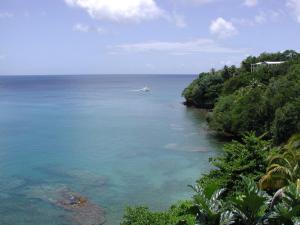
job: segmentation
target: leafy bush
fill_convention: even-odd
[[[300,134],[296,134],[291,137],[286,145],[268,157],[268,162],[267,173],[261,178],[260,183],[260,188],[267,190],[277,190],[287,185],[291,182],[295,183],[300,177]]]
[[[272,209],[268,219],[269,224],[276,225],[299,225],[300,223],[300,187],[299,182],[297,186],[297,184],[291,183],[290,185],[285,188],[282,197],[281,201],[276,205]]]
[[[185,201],[183,202],[179,202],[175,205],[171,206],[169,210],[162,212],[153,212],[147,207],[142,207],[128,208],[123,218],[121,225],[195,225],[195,213],[196,213],[194,205],[191,201]]]
[[[225,81],[223,87],[222,91],[221,96],[224,96],[232,94],[236,91],[242,87],[248,86],[250,84],[252,77],[247,71],[246,73],[242,73],[235,76]]]
[[[201,224],[217,224],[221,221],[220,220],[223,210],[223,203],[222,198],[224,195],[225,189],[218,189],[218,185],[215,183],[210,183],[212,184],[200,185],[198,184],[194,186],[190,186],[194,190],[196,194],[194,196],[195,207],[197,208],[197,221]]]
[[[262,222],[267,216],[267,210],[269,206],[270,198],[267,194],[259,189],[254,181],[246,177],[242,177],[243,181],[244,187],[243,191],[237,195],[227,200],[226,205],[226,211],[222,214],[221,223],[219,224],[232,224],[253,225],[257,225],[262,224]]]
[[[277,109],[275,114],[275,118],[272,124],[272,129],[271,129],[273,136],[274,141],[278,143],[283,142],[281,141],[286,141],[289,137],[298,132],[300,132],[300,98],[296,100],[296,101],[288,103],[281,108]]]
[[[265,86],[261,84],[254,81],[251,85],[240,89],[234,93],[234,94],[222,97],[219,99],[213,111],[213,115],[210,121],[210,126],[214,129],[222,133],[227,133],[231,134],[235,136],[241,136],[247,132],[251,131],[255,131],[259,135],[265,133],[265,122],[267,119],[267,114],[265,106],[265,100],[264,96]]]
[[[194,105],[198,107],[210,109],[213,108],[214,105],[222,89],[223,84],[223,80],[224,80],[221,73],[218,73],[212,72],[210,73],[204,73],[200,74],[198,79],[194,80],[183,92],[182,95],[185,97],[187,106],[188,105]]]
[[[220,189],[208,188],[208,192],[200,185],[194,187],[195,192],[194,201],[195,207],[198,207],[197,220],[197,224],[206,225],[227,225],[231,224],[244,225],[263,225],[261,224],[270,225],[297,225],[300,218],[300,181],[296,184],[292,183],[284,188],[281,195],[279,197],[275,194],[273,198],[263,191],[259,189],[255,182],[251,179],[246,177],[241,177],[243,187],[239,192],[228,198],[223,197],[224,189]],[[274,205],[271,200],[276,197],[278,197],[277,201]]]
[[[262,138],[256,137],[253,133],[243,136],[242,141],[234,141],[228,144],[225,144],[221,156],[211,159],[211,163],[217,168],[213,170],[208,174],[203,176],[198,182],[202,185],[206,185],[213,181],[219,184],[219,188],[226,188],[230,192],[239,191],[242,187],[243,189],[241,175],[246,176],[257,181],[259,180],[266,170],[267,164],[266,160],[269,153],[271,149],[270,142],[262,140]]]

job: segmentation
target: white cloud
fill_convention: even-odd
[[[244,1],[244,5],[245,5],[249,7],[253,7],[257,5],[258,4],[258,0],[246,0]]]
[[[3,18],[10,18],[14,17],[14,14],[9,12],[0,12],[0,19]]]
[[[237,34],[238,32],[236,28],[234,26],[232,22],[228,21],[227,21],[221,17],[220,17],[211,22],[210,29],[211,33],[216,35],[220,38],[225,38],[233,36]]]
[[[261,24],[269,22],[276,22],[280,21],[280,20],[286,13],[282,10],[266,10],[262,11],[262,9],[254,18],[254,22],[258,24]]]
[[[267,22],[267,16],[265,12],[262,11],[254,17],[254,19],[255,23],[259,24],[263,24],[263,23]]]
[[[164,15],[164,11],[158,7],[154,0],[94,0],[64,0],[69,6],[78,7],[86,10],[91,17],[97,19],[104,19],[119,22],[126,20],[138,21],[147,19],[151,19],[159,17]]]
[[[300,23],[300,0],[287,0],[287,4],[286,2],[288,8],[292,11],[293,15],[295,16],[297,21]]]
[[[180,15],[176,13],[174,13],[173,16],[172,20],[174,21],[176,26],[180,28],[185,28],[187,25],[185,19],[186,18],[182,15]]]
[[[276,10],[278,11],[274,10],[270,10],[269,12],[269,16],[270,20],[274,22],[279,21],[280,21],[282,16],[286,16],[286,13],[282,10]]]
[[[245,26],[251,26],[260,25],[268,23],[274,23],[279,22],[283,19],[282,18],[286,16],[286,12],[285,11],[280,9],[276,10],[272,10],[271,9],[267,10],[260,10],[258,14],[257,14],[252,18],[231,18],[230,20],[234,25]]]
[[[127,52],[127,53],[136,52],[134,53],[157,52],[163,52],[174,55],[198,54],[203,53],[240,53],[246,51],[243,49],[237,49],[229,48],[221,46],[214,41],[210,39],[197,39],[189,41],[181,42],[168,42],[156,41],[136,43],[124,44],[113,46],[108,46],[111,51],[110,53],[115,54]]]
[[[193,6],[202,6],[211,4],[215,3],[219,1],[225,1],[223,0],[167,0],[170,1],[176,6],[178,5]],[[174,7],[177,8],[179,7]]]
[[[216,1],[214,0],[190,0],[191,2],[199,4],[205,4],[210,3]]]
[[[84,24],[79,23],[75,25],[74,25],[73,29],[74,31],[85,32],[85,33],[90,31],[90,27],[89,26]]]
[[[255,22],[250,19],[240,18],[231,18],[230,20],[233,24],[243,26],[254,26],[255,24]]]
[[[90,32],[96,32],[100,34],[103,34],[105,32],[104,29],[100,28],[102,27],[96,27],[95,25],[95,27],[80,23],[78,23],[73,26],[73,30],[76,31],[85,33]]]

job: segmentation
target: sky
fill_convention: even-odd
[[[300,50],[300,0],[0,0],[0,75],[46,75],[53,74],[57,75],[72,74],[196,74],[214,68],[218,69],[226,65],[239,65],[240,61],[250,55],[257,55],[263,52],[282,51],[288,49]]]

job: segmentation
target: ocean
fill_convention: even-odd
[[[155,210],[165,209],[177,200],[190,198],[194,194],[186,185],[194,184],[195,180],[210,169],[208,158],[220,153],[221,144],[209,134],[203,113],[201,111],[183,106],[181,92],[197,76],[191,75],[70,75],[66,76],[0,76],[0,225],[75,225],[84,223],[87,225],[97,219],[95,215],[66,209],[59,204],[67,193],[75,193],[87,199],[96,213],[103,212],[108,225],[114,225],[120,222],[126,206],[146,205]],[[146,86],[150,88],[149,92],[137,91]]]

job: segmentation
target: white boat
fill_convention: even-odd
[[[141,89],[141,91],[148,92],[150,91],[150,88],[146,86],[145,87]]]
[[[150,90],[150,88],[146,86],[140,89],[132,90],[130,91],[137,92],[149,92]]]

